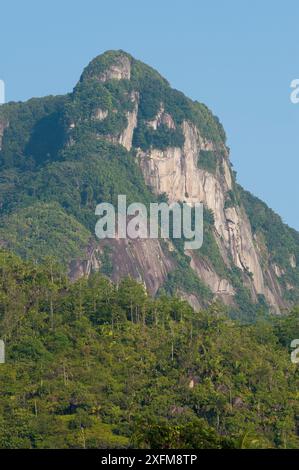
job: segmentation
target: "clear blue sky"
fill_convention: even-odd
[[[299,78],[299,2],[295,0],[249,0],[126,0],[87,0],[83,1],[69,0],[10,0],[0,4],[1,29],[0,79],[5,79],[7,100],[25,100],[33,96],[64,93],[72,89],[79,77],[83,68],[92,58],[108,49],[123,49],[159,70],[173,86],[191,97],[207,104],[220,118],[226,130],[233,164],[238,173],[239,183],[264,200],[281,215],[288,224],[299,229],[298,207],[299,195],[299,105],[292,104],[289,100],[291,79]]]

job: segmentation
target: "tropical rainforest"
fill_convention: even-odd
[[[174,297],[164,296],[155,299],[147,295],[143,285],[127,277],[117,286],[97,272],[72,284],[53,259],[49,258],[45,264],[33,264],[3,250],[0,254],[0,319],[1,335],[6,344],[6,363],[0,365],[0,448],[261,448],[298,448],[298,394],[299,380],[298,367],[290,361],[290,342],[299,332],[299,309],[282,318],[261,316],[254,324],[242,324],[229,318],[228,313],[222,305],[216,303],[197,313],[186,302]]]
[[[236,174],[224,165],[228,157],[225,132],[219,121],[204,104],[192,101],[176,90],[156,71],[121,51],[109,51],[90,62],[72,92],[66,95],[32,99],[24,103],[10,103],[0,106],[0,338],[5,342],[5,363],[0,364],[0,448],[120,448],[183,449],[262,448],[299,448],[299,367],[291,361],[291,341],[299,336],[299,233],[282,223],[282,219],[264,204],[237,184]],[[204,266],[219,285],[226,285],[231,295],[227,302],[193,268],[183,248],[183,240],[173,240],[169,253],[162,242],[156,267],[166,258],[168,269],[154,294],[149,293],[142,275],[112,278],[122,260],[116,261],[110,246],[101,249],[96,266],[71,278],[70,265],[91,266],[89,251],[95,252],[95,206],[101,202],[116,203],[118,194],[126,194],[128,202],[167,201],[167,194],[156,194],[145,180],[137,155],[149,156],[150,152],[166,158],[168,153],[183,152],[186,136],[186,121],[191,129],[197,128],[203,148],[199,153],[197,165],[204,180],[212,181],[224,193],[223,210],[228,228],[238,225],[231,218],[238,213],[249,229],[252,259],[259,260],[264,275],[263,293],[257,290],[253,274],[243,260],[237,265],[216,229],[217,213],[204,204],[204,244],[196,255],[201,270]],[[121,143],[135,108],[136,120],[129,149]],[[129,63],[132,71],[123,78],[116,75]],[[225,177],[231,181],[231,190],[225,186]],[[269,298],[279,310],[273,313]],[[197,308],[189,301],[196,298]]]

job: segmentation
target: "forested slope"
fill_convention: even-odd
[[[117,287],[98,273],[71,284],[56,263],[48,258],[46,265],[35,265],[22,261],[14,255],[0,251],[0,321],[1,337],[6,341],[6,363],[0,365],[0,448],[115,448],[140,447],[163,448],[219,448],[298,447],[298,368],[290,360],[289,342],[299,335],[298,309],[288,317],[270,320],[261,317],[255,325],[241,325],[229,319],[224,309],[218,303],[196,314],[186,302],[173,297],[150,298],[141,285],[127,277]]]

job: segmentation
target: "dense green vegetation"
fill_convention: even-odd
[[[139,147],[144,150],[151,148],[151,147],[156,148],[163,150],[169,147],[182,147],[184,143],[184,137],[182,132],[180,128],[174,129],[170,129],[164,125],[160,125],[156,131],[146,125],[145,123],[141,122],[134,134],[134,138],[133,143],[135,147]]]
[[[6,364],[0,365],[0,448],[109,448],[146,447],[157,448],[298,447],[297,423],[298,415],[298,367],[290,362],[289,342],[299,335],[299,313],[296,309],[290,316],[269,322],[261,318],[256,325],[242,326],[229,319],[221,306],[216,304],[197,314],[186,303],[175,298],[162,296],[155,300],[147,296],[142,286],[126,278],[116,287],[98,273],[70,285],[59,267],[50,258],[45,265],[25,263],[12,254],[0,251],[0,332],[6,343]]]
[[[10,103],[0,107],[0,121],[3,137],[0,147],[0,244],[8,251],[0,250],[0,336],[6,342],[6,364],[0,364],[0,448],[265,448],[299,448],[298,368],[290,360],[290,342],[299,336],[299,311],[296,307],[285,317],[271,317],[264,297],[260,295],[254,304],[248,282],[252,274],[235,268],[229,253],[226,260],[222,257],[215,230],[214,213],[204,208],[204,245],[194,255],[212,269],[221,279],[229,280],[235,291],[234,304],[227,308],[213,301],[213,294],[190,266],[190,259],[184,252],[184,240],[172,238],[174,250],[167,253],[174,266],[155,299],[148,296],[142,285],[128,278],[115,285],[108,279],[114,268],[109,245],[103,246],[99,257],[101,271],[71,284],[66,274],[71,261],[86,260],[86,252],[94,245],[95,206],[102,201],[117,204],[117,195],[126,194],[128,205],[135,200],[147,204],[157,199],[146,185],[136,161],[137,149],[183,147],[184,141],[181,125],[185,119],[197,126],[203,138],[213,142],[215,151],[199,152],[198,167],[221,177],[220,161],[226,138],[222,126],[205,105],[192,101],[176,90],[156,71],[121,51],[111,51],[94,59],[84,71],[73,92],[65,96],[33,99],[25,103]],[[234,179],[233,189],[226,194],[225,208],[243,204],[258,242],[264,269],[278,269],[285,298],[292,306],[299,303],[299,272],[296,262],[299,258],[299,234],[282,223],[281,219],[263,203],[236,185]],[[128,122],[128,112],[134,110],[136,95],[139,103],[132,150],[128,151],[117,143]],[[101,81],[101,74],[125,56],[131,65],[131,79]],[[148,124],[163,109],[174,120],[170,129],[162,120],[155,129]],[[198,314],[185,302],[178,299],[178,295],[194,295],[203,309]]]
[[[160,109],[162,103],[166,113],[169,113],[178,127],[184,120],[188,120],[192,122],[200,129],[202,136],[218,144],[223,144],[226,139],[225,133],[223,128],[219,121],[203,103],[194,102],[188,98],[181,92],[170,87],[168,82],[150,67],[132,58],[132,82],[134,86],[138,91],[140,95],[140,102],[138,119],[140,125],[144,122],[155,118]]]
[[[299,255],[299,233],[291,229],[283,223],[280,216],[278,215],[263,202],[259,199],[243,189],[239,186],[238,188],[241,194],[243,204],[250,219],[251,225],[255,234],[261,232],[264,236],[267,247],[272,254],[272,259],[281,266],[287,269],[290,265],[289,258],[292,253],[295,257]]]
[[[0,238],[5,240],[6,246],[14,251],[25,259],[40,260],[48,256],[51,256],[59,259],[57,255],[61,256],[65,263],[69,263],[73,259],[78,258],[78,259],[86,257],[85,251],[91,237],[90,232],[73,217],[67,214],[58,203],[36,203],[36,204],[17,210],[10,216],[4,217],[0,229]]]
[[[71,117],[79,118],[80,126],[83,119],[92,116],[96,107],[110,111],[107,118],[100,125],[98,132],[112,134],[120,132],[124,123],[124,111],[132,110],[131,94],[133,90],[139,94],[138,124],[134,138],[134,144],[146,150],[151,145],[162,149],[170,145],[183,146],[183,136],[178,126],[186,119],[192,122],[201,130],[202,136],[219,144],[223,144],[226,138],[223,128],[217,119],[205,105],[188,99],[183,93],[171,88],[168,82],[155,70],[122,51],[108,51],[97,57],[86,67],[74,92],[69,110]],[[116,65],[123,57],[127,57],[131,65],[131,80],[116,81],[112,80],[106,83],[99,82],[99,77],[111,66]],[[147,126],[145,122],[154,119],[161,108],[162,103],[166,113],[172,116],[177,127],[175,130],[162,125],[155,131]],[[92,122],[93,126],[99,125]],[[113,117],[113,123],[109,122]]]
[[[141,173],[134,160],[133,156],[120,146],[116,146],[104,141],[93,139],[86,139],[65,149],[61,154],[60,160],[46,165],[34,172],[20,172],[9,170],[3,171],[0,180],[0,192],[2,203],[2,218],[0,218],[0,237],[12,248],[22,256],[27,257],[33,255],[39,259],[48,246],[48,253],[67,263],[69,259],[66,252],[71,256],[71,244],[74,240],[74,230],[76,226],[78,247],[73,252],[73,259],[77,256],[82,246],[83,241],[93,237],[96,220],[94,213],[96,205],[102,201],[111,202],[117,205],[117,194],[126,194],[128,203],[140,200],[146,202],[150,201],[152,197],[143,180]],[[56,243],[60,236],[61,243]]]
[[[284,224],[279,215],[278,215],[263,202],[239,186],[238,191],[247,213],[254,233],[264,244],[271,256],[270,262],[278,265],[281,269],[281,281],[285,289],[285,299],[295,303],[299,301],[299,269],[296,262],[299,258],[299,236],[298,232]]]
[[[199,155],[198,158],[198,164],[199,168],[200,168],[214,174],[216,173],[218,159],[216,153],[212,151],[207,151],[201,150]]]
[[[225,209],[229,208],[230,207],[234,207],[240,204],[239,203],[238,197],[235,191],[231,190],[229,190],[226,195],[225,205]]]
[[[213,212],[205,207],[204,210],[203,240],[204,240],[202,247],[193,254],[205,262],[218,275],[220,279],[227,279],[231,284],[235,290],[234,305],[230,307],[229,313],[231,317],[246,323],[256,321],[259,315],[269,313],[269,308],[263,296],[258,296],[257,302],[253,301],[247,282],[247,277],[250,273],[245,273],[234,265],[230,257],[230,266],[225,263],[216,241],[215,234],[214,217]],[[176,257],[178,260],[179,270],[183,273],[180,282],[178,273],[174,272],[169,277],[171,283],[167,282],[166,286],[171,294],[175,292],[173,285],[179,285],[184,286],[184,291],[194,294],[200,293],[200,299],[203,305],[212,300],[212,292],[200,281],[198,285],[198,279],[193,270],[191,269],[184,256],[183,240],[172,240],[178,251]]]
[[[51,96],[43,98],[35,98],[23,103],[9,103],[0,107],[0,121],[6,125],[9,123],[5,130],[1,147],[0,156],[0,168],[17,168],[23,170],[31,170],[48,161],[56,159],[58,153],[64,142],[64,127],[61,118],[64,107],[68,99],[68,96]]]
[[[93,134],[107,136],[105,135],[116,136],[121,133],[127,124],[126,112],[131,111],[133,107],[131,95],[133,90],[130,82],[126,80],[118,81],[111,81],[102,83],[97,80],[88,80],[80,82],[75,88],[65,108],[64,118],[69,127],[68,131],[70,139],[77,141]],[[96,116],[100,112],[104,112],[108,115],[101,120]]]
[[[222,146],[225,141],[225,134],[219,122],[206,107],[187,98],[180,92],[171,88],[169,84],[158,72],[121,51],[109,51],[93,60],[84,71],[73,92],[65,96],[33,99],[25,103],[10,103],[0,108],[0,121],[5,127],[0,153],[0,196],[1,204],[0,227],[0,238],[5,246],[13,250],[25,259],[42,260],[45,255],[51,255],[67,267],[72,259],[84,259],[87,247],[92,243],[96,219],[94,213],[96,205],[102,201],[116,203],[117,194],[126,194],[128,204],[136,200],[146,204],[155,199],[146,186],[135,158],[135,150],[138,146],[145,150],[152,146],[161,149],[171,146],[183,147],[184,141],[181,125],[184,120],[189,120],[198,126],[203,136]],[[182,251],[176,254],[178,269],[169,276],[165,288],[169,292],[175,293],[177,288],[200,294],[205,303],[212,298],[209,289],[194,275]],[[135,96],[138,96],[138,123],[133,138],[133,149],[130,153],[116,143],[127,122],[127,113],[133,110]],[[110,66],[115,65],[126,56],[131,64],[131,79],[101,81],[100,77]],[[176,127],[171,129],[161,122],[156,131],[146,123],[160,112],[162,102],[166,113],[171,115]],[[112,270],[109,253],[105,252],[103,269],[106,275]]]

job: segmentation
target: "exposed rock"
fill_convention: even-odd
[[[223,168],[225,181],[228,189],[231,190],[232,188],[232,181],[231,172],[227,161],[224,157],[222,161],[222,166]]]
[[[229,393],[230,391],[229,387],[225,384],[218,384],[220,385],[216,386],[216,390],[221,393]]]
[[[98,260],[97,254],[98,254],[93,242],[90,242],[89,246],[87,247],[85,259],[81,259],[75,260],[70,263],[69,270],[69,277],[71,281],[75,281],[82,277],[89,276],[92,271],[98,271],[100,268],[100,264]]]
[[[230,249],[235,265],[244,271],[247,271],[253,275],[253,282],[257,293],[265,293],[263,275],[258,257],[254,245],[250,224],[244,211],[240,208],[233,207],[225,210],[225,213],[227,221]]]
[[[200,301],[198,297],[194,294],[185,292],[181,290],[178,290],[177,295],[182,299],[188,302],[190,306],[194,309],[195,312],[199,312],[204,306]]]
[[[119,143],[125,147],[128,151],[131,149],[132,145],[133,135],[135,127],[136,129],[137,123],[138,104],[138,100],[139,96],[138,93],[133,93],[131,97],[131,99],[134,105],[133,111],[129,112],[128,111],[126,115],[127,119],[127,124],[126,128],[121,134],[119,138]]]
[[[293,269],[295,269],[297,265],[296,258],[294,254],[290,256],[290,264]]]
[[[285,275],[285,272],[281,267],[274,263],[273,266],[274,271],[276,275],[276,276],[280,278],[284,273]]]
[[[175,129],[175,124],[173,120],[171,115],[167,113],[165,113],[163,104],[161,102],[161,106],[159,111],[156,116],[153,120],[147,122],[147,125],[155,130],[162,124],[166,126],[171,129]]]
[[[212,268],[208,261],[204,259],[199,257],[196,252],[190,250],[185,252],[191,258],[190,265],[191,267],[211,290],[212,292],[226,304],[229,305],[233,304],[233,297],[235,292],[233,287],[227,279],[221,278],[216,273]]]
[[[215,143],[202,137],[201,133],[194,123],[184,120],[181,125],[184,138],[183,147],[169,147],[163,150],[151,147],[147,152],[137,148],[137,158],[146,183],[156,195],[166,194],[170,202],[184,201],[192,205],[197,202],[203,202],[214,214],[214,237],[225,265],[229,268],[234,265],[242,271],[241,277],[244,284],[250,291],[254,302],[258,301],[258,294],[263,294],[274,311],[279,312],[285,306],[282,289],[278,280],[285,272],[276,264],[271,266],[266,246],[253,236],[249,220],[244,208],[231,200],[231,192],[234,188],[231,168],[228,151],[224,144]],[[163,252],[158,240],[120,240],[108,241],[112,248],[113,270],[112,278],[117,281],[128,274],[146,284],[149,291],[155,294],[173,267],[172,258]],[[229,280],[220,276],[208,261],[189,251],[190,266],[198,276],[210,289],[214,295],[230,306],[234,303],[235,290]],[[99,81],[130,79],[132,60],[125,54],[119,51],[107,68],[96,76]],[[134,130],[137,125],[139,94],[135,91],[131,95],[133,110],[126,113],[127,123],[126,128],[118,135],[105,136],[112,142],[123,145],[127,150],[131,150]],[[145,123],[155,131],[162,125],[172,129],[176,128],[173,117],[166,111],[162,102],[155,118]],[[217,159],[217,168],[209,171],[200,166],[203,151],[213,152]],[[196,295],[181,291],[180,296],[184,298],[198,311],[201,307],[200,300]],[[85,265],[81,263],[75,270],[85,272],[93,268],[96,261],[91,261]],[[104,120],[108,114],[106,110],[98,109],[94,115],[95,119]],[[296,259],[293,254],[290,258],[290,266],[296,268]],[[169,241],[169,252],[174,249]]]
[[[108,116],[108,111],[106,110],[102,110],[101,108],[97,108],[94,114],[94,119],[102,121],[103,120]]]
[[[118,135],[106,135],[104,138],[115,144],[119,144],[124,146],[129,152],[132,147],[133,135],[135,127],[136,129],[137,124],[138,104],[139,94],[136,92],[131,94],[131,100],[133,104],[133,110],[126,113],[127,124],[123,131]],[[98,137],[103,138],[103,134]]]
[[[195,376],[193,375],[188,378],[188,387],[191,389],[193,389],[195,385],[199,384],[200,382],[200,378],[199,376]]]
[[[265,235],[257,233],[253,236],[249,220],[243,206],[236,203],[237,197],[229,157],[229,152],[224,143],[224,133],[210,114],[203,112],[202,131],[192,122],[188,121],[191,115],[187,110],[192,108],[192,103],[188,99],[182,107],[182,115],[186,117],[178,129],[184,134],[184,144],[180,147],[169,147],[163,150],[151,147],[147,152],[136,148],[137,158],[145,180],[156,195],[166,194],[170,202],[184,201],[192,205],[200,201],[213,212],[214,226],[211,231],[214,237],[225,265],[229,269],[236,265],[240,270],[240,280],[250,292],[254,302],[260,300],[258,294],[263,294],[273,310],[279,313],[286,307],[284,292],[295,287],[278,281],[285,275],[287,270],[272,262]],[[121,87],[122,98],[111,96],[111,102],[119,103],[109,107],[109,113],[121,113],[116,117],[126,118],[126,124],[121,132],[111,130],[111,135],[106,136],[107,128],[100,134],[102,126],[96,126],[94,121],[90,127],[98,139],[106,139],[131,151],[134,130],[137,126],[139,102],[149,92],[148,98],[153,91],[153,102],[142,101],[144,108],[139,116],[143,124],[143,111],[157,99],[161,99],[162,94],[146,87],[151,76],[150,70],[122,51],[108,51],[107,53],[94,59],[82,74],[81,81],[90,80],[91,89],[95,80],[106,82],[110,80],[131,80],[131,67],[133,71],[134,82],[141,95],[137,91],[131,92],[132,88]],[[107,241],[111,250],[111,258],[113,265],[112,279],[117,282],[123,277],[129,275],[145,284],[150,293],[155,294],[164,282],[172,269],[176,268],[174,246],[170,241],[162,242],[153,239],[141,240],[127,240],[118,239]],[[214,295],[228,305],[233,305],[235,293],[229,273],[222,275],[216,270],[216,264],[191,251],[186,253],[190,260],[190,265],[194,272],[210,289]],[[73,262],[70,267],[70,278],[74,279],[88,275],[93,270],[99,270],[101,266],[101,256],[106,240],[97,246],[89,246],[85,258]],[[145,124],[156,131],[161,126],[171,129],[178,127],[177,120],[169,113],[169,109],[176,109],[184,100],[175,103],[170,100],[166,106],[161,102],[154,118]],[[82,113],[80,120],[77,108],[75,114],[67,113],[66,131],[89,124],[90,114]],[[178,291],[181,297],[185,299],[198,311],[203,306],[194,286],[195,292]],[[91,119],[101,121],[108,117],[108,111],[97,107]],[[1,116],[0,123],[0,151],[2,145],[4,130],[10,124]],[[65,146],[72,145],[80,132],[67,132]],[[292,254],[288,260],[292,269],[297,267],[296,255]],[[131,112],[123,105],[127,100],[129,92],[132,103]],[[92,98],[88,109],[94,109],[98,102]],[[211,151],[211,167],[208,172],[207,159]],[[153,72],[153,80],[157,80],[157,72]],[[110,129],[120,129],[113,124]],[[210,135],[210,141],[202,135]],[[167,82],[160,76],[165,86]],[[168,132],[170,136],[177,134]],[[155,133],[149,132],[150,137]]]
[[[162,249],[159,240],[153,239],[115,239],[111,240],[103,240],[99,245],[98,249],[101,251],[105,245],[109,245],[111,252],[111,260],[113,265],[113,269],[111,277],[114,282],[119,282],[123,277],[130,276],[140,282],[144,283],[149,293],[155,295],[160,287],[166,279],[169,272],[175,268],[175,264],[170,255],[168,256]]]
[[[138,149],[138,156],[141,168],[146,182],[156,194],[166,193],[170,201],[185,201],[189,203],[202,202],[213,211],[217,236],[217,243],[222,246],[222,252],[227,251],[231,254],[234,264],[247,274],[251,274],[255,293],[264,295],[273,308],[278,308],[275,298],[269,287],[265,286],[264,279],[257,251],[255,247],[249,221],[243,208],[237,206],[225,208],[226,193],[232,188],[232,180],[230,168],[226,158],[222,157],[223,178],[201,169],[197,166],[197,160],[201,150],[216,150],[212,142],[205,141],[201,136],[197,128],[185,120],[182,125],[185,140],[183,148],[173,147],[162,150],[152,148],[146,152]],[[233,296],[233,289],[224,280],[220,280],[214,272],[206,269],[202,266],[196,268],[194,262],[190,265],[196,270],[201,279],[208,284],[215,293],[224,289],[223,295]],[[162,108],[155,122],[161,119]]]
[[[171,409],[170,411],[172,415],[180,415],[186,412],[188,412],[188,408],[186,407],[176,406],[174,405]]]
[[[287,290],[289,291],[294,289],[294,286],[291,284],[287,282],[286,285]]]
[[[270,266],[269,268],[265,268],[263,273],[264,275],[265,286],[265,290],[266,294],[265,295],[266,299],[271,306],[274,313],[278,314],[285,309],[287,305],[283,298],[283,292],[280,284],[278,280],[279,279],[275,273],[273,268]]]
[[[131,74],[131,63],[129,58],[127,55],[123,54],[124,55],[119,55],[119,56],[116,62],[112,64],[104,71],[100,74],[98,78],[101,82],[105,82],[112,79],[116,80],[120,80],[125,79],[130,80]]]
[[[233,407],[240,408],[244,406],[244,403],[242,398],[240,397],[235,397],[233,400],[233,404],[232,402]]]

